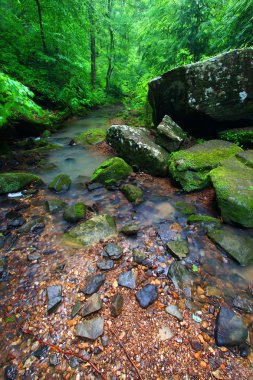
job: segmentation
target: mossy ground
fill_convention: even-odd
[[[130,175],[133,170],[132,169],[124,160],[118,157],[114,157],[107,160],[100,165],[94,172],[91,178],[91,182],[99,182],[105,184],[106,186],[110,186],[114,185],[121,180],[124,179]]]

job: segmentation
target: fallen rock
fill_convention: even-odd
[[[96,182],[101,183],[107,186],[111,186],[115,185],[120,181],[126,178],[131,174],[133,170],[132,167],[127,164],[122,158],[116,157],[112,157],[102,163],[94,172],[91,178],[91,183]]]
[[[78,246],[82,245],[86,246],[90,246],[98,243],[102,240],[106,240],[112,237],[117,236],[117,231],[115,221],[113,217],[105,214],[96,216],[74,227],[69,231],[65,234],[64,238],[66,243],[71,245]]]
[[[225,129],[228,125],[232,128],[247,123],[252,123],[253,107],[253,81],[252,70],[253,48],[236,50],[222,54],[204,61],[191,64],[174,69],[152,80],[149,84],[149,101],[153,109],[153,117],[155,125],[158,125],[166,114],[168,115],[185,130],[189,130],[204,134],[210,131],[220,130],[224,124]]]
[[[59,193],[59,192],[63,192],[68,191],[71,185],[71,180],[69,176],[65,174],[60,174],[56,176],[49,185],[48,188],[52,191]]]
[[[142,190],[138,187],[134,185],[130,184],[124,184],[120,189],[128,200],[136,205],[141,204],[139,203],[143,202],[143,194]]]
[[[155,144],[148,130],[141,128],[136,128],[125,125],[114,125],[107,130],[107,142],[116,150],[118,154],[126,160],[129,164],[134,166],[143,171],[156,176],[166,176],[168,172],[167,162],[168,158],[168,153],[162,148],[159,145]]]
[[[105,260],[101,260],[97,262],[97,265],[98,269],[103,270],[112,270],[114,267],[114,261],[109,259],[103,259]]]
[[[81,315],[84,317],[98,311],[102,308],[103,304],[103,303],[99,294],[98,293],[94,293],[85,303],[81,311]]]
[[[158,135],[157,136],[155,142],[159,145],[166,149],[168,152],[172,152],[178,150],[182,144],[185,139],[187,138],[187,134],[183,131],[181,127],[174,122],[168,115],[165,115],[161,123],[158,125],[157,130]]]
[[[61,211],[65,208],[66,204],[65,202],[59,199],[49,199],[45,201],[45,207],[46,211],[52,214],[56,214],[57,212]]]
[[[28,185],[32,183],[36,183],[38,184],[42,183],[42,182],[41,178],[35,175],[30,173],[15,172],[13,173],[0,173],[0,194],[10,193],[14,193],[19,191],[21,190]]]
[[[122,257],[123,253],[123,251],[122,247],[116,244],[112,243],[108,243],[104,248],[104,254],[103,252],[104,257],[107,257],[111,259],[112,260],[118,260]]]
[[[166,246],[169,252],[170,253],[178,259],[181,260],[185,258],[189,254],[189,250],[188,243],[185,241],[170,241]]]
[[[251,159],[252,151],[238,153],[238,155],[222,162],[222,166],[218,167],[210,172],[210,178],[215,189],[218,205],[221,210],[221,214],[224,220],[229,223],[234,222],[238,223],[245,227],[253,227],[253,169],[251,166]]]
[[[104,326],[104,320],[102,317],[98,317],[93,319],[84,321],[76,326],[76,335],[80,337],[92,340],[96,340],[97,338],[103,334]]]
[[[237,261],[238,261],[241,266],[245,266],[250,265],[253,261],[253,236],[250,236],[247,232],[236,229],[228,228],[222,230],[213,230],[208,233],[208,237],[227,253],[231,256]]]
[[[146,308],[155,302],[158,297],[158,291],[156,286],[152,284],[147,284],[149,285],[146,285],[140,290],[136,293],[136,298],[142,308]]]
[[[63,217],[66,221],[71,223],[75,223],[81,220],[85,217],[85,213],[86,209],[84,204],[81,202],[79,202],[70,206],[65,207],[63,215]]]
[[[81,290],[84,294],[88,295],[92,295],[92,294],[97,292],[103,284],[105,282],[105,278],[106,278],[105,274],[98,274],[96,275],[91,275],[87,277],[85,287]]]
[[[124,299],[122,295],[123,294],[118,293],[114,295],[111,302],[111,315],[114,317],[116,317],[120,315],[123,309]]]
[[[227,307],[222,306],[217,317],[216,322],[215,336],[216,342],[218,346],[228,346],[226,347],[238,346],[245,342],[247,338],[248,334],[247,328],[244,324],[242,318],[238,315],[231,309]]]
[[[75,144],[84,145],[95,145],[104,141],[105,141],[106,137],[106,130],[101,128],[93,128],[95,129],[90,129],[83,133],[77,136],[75,136],[73,140]]]
[[[138,232],[140,227],[139,224],[139,223],[132,222],[132,223],[127,224],[123,226],[120,230],[120,232],[126,235],[127,236],[132,236],[137,235]]]
[[[183,319],[183,317],[180,311],[179,311],[177,306],[175,305],[171,305],[167,306],[165,310],[166,312],[167,313],[175,317],[180,321],[184,320]]]
[[[48,314],[50,314],[55,311],[62,301],[62,286],[60,285],[54,285],[47,287],[48,306],[47,307]]]
[[[136,274],[133,270],[129,270],[129,271],[122,273],[121,272],[118,278],[118,284],[121,286],[126,287],[131,289],[135,289],[136,285]]]
[[[172,153],[169,159],[169,170],[174,179],[179,182],[183,189],[188,192],[202,189],[211,185],[209,174],[211,170],[219,166],[222,161],[242,151],[242,149],[236,145],[232,143],[220,140],[210,140],[208,141],[194,146],[188,149]]]

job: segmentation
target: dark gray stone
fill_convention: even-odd
[[[99,294],[98,293],[94,293],[85,303],[81,311],[81,315],[84,317],[98,311],[102,308],[103,304],[103,303]]]
[[[130,270],[126,272],[120,274],[118,278],[118,284],[121,286],[126,287],[131,289],[135,289],[136,285],[136,275],[133,270]]]
[[[106,245],[104,249],[105,253],[104,256],[107,257],[108,257],[113,260],[117,260],[121,258],[123,254],[123,250],[120,246],[113,243],[110,243]]]
[[[60,285],[54,285],[47,287],[47,289],[48,305],[47,310],[49,314],[55,311],[62,301],[62,286]]]
[[[114,265],[114,261],[109,259],[104,259],[106,260],[101,260],[97,262],[97,267],[101,270],[109,270],[113,269]]]
[[[57,366],[59,363],[59,355],[55,353],[53,354],[51,354],[49,358],[49,362],[51,366]]]
[[[43,230],[45,227],[44,219],[41,217],[35,217],[30,220],[21,227],[19,231],[21,234],[32,233],[36,233]]]
[[[248,296],[243,296],[237,295],[233,300],[233,306],[247,313],[253,314],[253,300],[252,296],[250,299]]]
[[[118,293],[113,296],[111,304],[111,315],[114,317],[116,317],[120,315],[123,309],[124,299],[122,294]]]
[[[151,284],[149,284],[145,286],[140,290],[136,293],[136,298],[142,308],[146,308],[155,302],[158,297],[158,291],[156,286]]]
[[[92,295],[92,294],[97,292],[103,284],[105,281],[105,274],[98,274],[96,275],[91,275],[87,278],[85,287],[82,290],[83,293],[87,295]]]

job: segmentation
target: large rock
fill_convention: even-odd
[[[182,129],[182,128],[175,123],[168,115],[165,115],[161,123],[158,125],[157,130],[157,136],[155,142],[159,145],[163,147],[168,151],[171,152],[179,149],[184,140],[186,139],[187,135]]]
[[[184,190],[189,192],[190,191],[202,189],[211,185],[209,174],[211,170],[215,168],[224,160],[242,151],[242,149],[236,145],[232,143],[220,140],[211,140],[204,143],[196,145],[191,148],[172,153],[169,160],[169,170],[175,180],[180,183]]]
[[[124,160],[118,157],[114,157],[107,160],[100,165],[94,172],[91,178],[91,182],[97,182],[105,184],[107,186],[111,186],[116,184],[120,181],[126,178],[130,175],[133,170]]]
[[[177,123],[184,129],[200,131],[207,134],[210,130],[219,129],[224,125],[224,127],[230,127],[241,126],[241,121],[248,122],[252,122],[253,116],[253,68],[252,64],[253,56],[253,48],[235,50],[204,61],[177,68],[166,73],[159,77],[152,80],[149,84],[149,101],[153,109],[153,117],[155,125],[158,125],[166,114],[170,116]]]
[[[115,221],[113,217],[105,214],[96,216],[74,227],[69,231],[65,235],[65,242],[74,245],[79,245],[90,246],[98,243],[102,240],[106,240],[117,235],[117,231]]]
[[[40,183],[42,182],[41,178],[35,175],[30,173],[15,172],[13,173],[1,173],[0,176],[0,194],[11,193],[17,192],[21,190],[28,185],[32,183]]]
[[[221,209],[221,215],[226,222],[235,222],[240,224],[245,227],[253,227],[253,167],[252,169],[253,161],[253,151],[246,151],[238,154],[238,155],[222,162],[222,166],[215,169],[210,172],[210,178],[216,191],[216,196],[219,208]]]
[[[136,128],[125,125],[114,125],[107,130],[107,141],[117,152],[123,158],[130,164],[147,173],[157,176],[166,176],[168,171],[167,166],[168,153],[154,142],[148,130],[141,128]]]

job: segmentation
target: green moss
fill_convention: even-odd
[[[104,184],[108,186],[114,185],[121,180],[129,176],[133,170],[132,169],[124,160],[118,157],[114,157],[107,160],[98,167],[94,172],[91,178],[91,182],[99,182]]]
[[[192,215],[187,219],[187,223],[190,224],[196,224],[202,226],[200,227],[205,227],[208,231],[213,229],[215,228],[217,229],[221,227],[221,223],[219,219],[210,216],[204,215]]]
[[[87,131],[78,136],[75,137],[74,140],[77,144],[86,145],[95,145],[104,141],[105,141],[106,137],[106,130],[105,130],[101,128],[97,128],[95,129],[90,129]]]
[[[65,220],[71,223],[75,223],[84,218],[85,216],[85,205],[81,202],[79,202],[75,204],[70,206],[67,206],[64,211],[63,216]]]
[[[176,210],[185,215],[191,215],[196,213],[196,208],[194,204],[191,204],[187,202],[181,201],[180,201],[175,204],[175,206]]]
[[[58,174],[49,185],[48,188],[53,191],[58,192],[68,191],[71,185],[71,180],[69,176],[65,174]]]
[[[33,174],[29,173],[1,173],[0,176],[0,194],[16,192],[21,190],[22,189],[26,186],[32,183],[42,183],[42,182],[41,178]]]
[[[223,140],[229,141],[239,145],[242,146],[253,146],[253,127],[245,127],[247,128],[234,129],[230,130],[226,130],[219,133],[219,137]]]
[[[135,202],[133,203],[138,204],[142,202],[143,200],[143,193],[141,189],[134,185],[130,184],[126,184],[121,187],[121,190],[126,197],[130,202]]]

